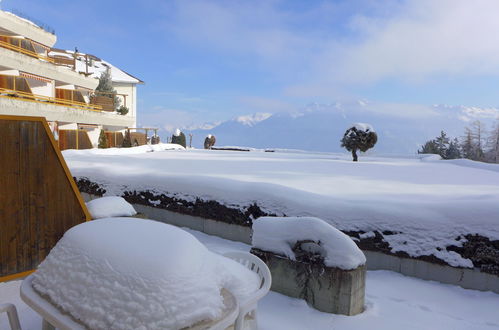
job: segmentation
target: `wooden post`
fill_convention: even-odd
[[[190,140],[189,143],[189,148],[192,148],[192,140],[193,134],[191,133],[189,133]]]
[[[78,151],[79,147],[79,142],[78,144],[79,140],[78,141],[79,137],[79,126],[80,125],[76,124],[77,125],[76,130],[76,148]]]

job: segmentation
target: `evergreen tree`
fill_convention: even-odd
[[[107,68],[106,71],[102,72],[100,77],[99,80],[98,86],[96,88],[97,95],[112,98],[114,98],[114,105],[116,111],[119,107],[121,102],[121,99],[115,94],[117,93],[112,84],[112,79],[111,72],[110,68]],[[97,93],[102,91],[102,94]]]
[[[171,143],[176,144],[178,144],[184,147],[185,149],[186,145],[186,139],[185,134],[178,129],[177,128],[175,132],[172,136]]]
[[[132,143],[130,133],[128,129],[125,132],[125,134],[123,142],[122,147],[127,147],[125,148],[132,147]]]
[[[422,146],[421,150],[418,150],[418,154],[439,154],[439,150],[437,142],[434,140],[429,140]]]
[[[446,135],[446,134],[442,129],[440,136],[436,137],[435,141],[437,150],[439,155],[441,155],[444,159],[449,145],[449,139]]]
[[[107,137],[103,129],[101,129],[98,142],[98,148],[109,148],[108,141]]]
[[[442,158],[446,159],[456,159],[461,158],[461,153],[460,146],[459,142],[457,138],[454,138],[454,140],[450,142],[448,147],[445,153],[445,157]]]
[[[371,148],[376,144],[377,140],[377,135],[374,131],[370,125],[358,123],[352,127],[346,130],[343,137],[340,142],[341,142],[341,147],[345,147],[349,151],[352,153],[353,161],[358,161],[357,150],[364,152]]]
[[[474,157],[474,148],[475,150],[472,134],[470,129],[469,128],[465,128],[465,135],[461,144],[462,153],[463,157],[469,159],[473,159]]]

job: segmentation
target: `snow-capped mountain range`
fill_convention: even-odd
[[[279,148],[334,152],[343,151],[339,142],[347,128],[357,122],[371,123],[378,135],[378,142],[372,152],[381,153],[414,154],[425,141],[438,135],[443,129],[451,138],[464,136],[464,128],[479,119],[489,129],[496,125],[499,118],[499,108],[486,108],[440,105],[427,106],[396,104],[373,103],[366,101],[354,101],[356,102],[326,104],[312,103],[299,112],[257,113],[210,125],[205,124],[199,128],[190,128],[185,131],[194,135],[193,146],[201,148],[205,137],[209,134],[216,135],[217,146],[241,146],[259,148]]]

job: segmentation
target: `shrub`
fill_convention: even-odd
[[[129,111],[129,109],[125,106],[120,106],[116,111],[121,115],[126,115]]]
[[[205,138],[204,145],[204,149],[211,149],[215,144],[216,140],[215,136],[214,136],[210,134]]]
[[[123,142],[122,147],[127,147],[125,148],[132,147],[132,143],[130,134],[129,130],[126,130]]]
[[[176,144],[178,144],[184,147],[185,149],[186,145],[186,138],[183,132],[182,132],[178,129],[176,129],[176,130],[172,136],[171,143]]]

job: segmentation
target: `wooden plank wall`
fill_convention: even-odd
[[[145,133],[134,132],[130,132],[132,146],[136,146],[135,145],[139,146],[147,144],[146,136]]]
[[[109,131],[105,131],[106,136],[108,141],[108,147],[112,148],[113,147],[121,147],[123,143],[123,134],[120,132]]]
[[[65,130],[61,129],[59,132],[59,146],[60,150],[73,149],[90,149],[93,147],[88,135],[87,131],[83,130],[78,130],[78,147],[76,141],[76,130]]]
[[[68,228],[90,219],[88,212],[44,118],[32,117],[0,116],[0,281],[13,277],[13,275],[35,269]]]

